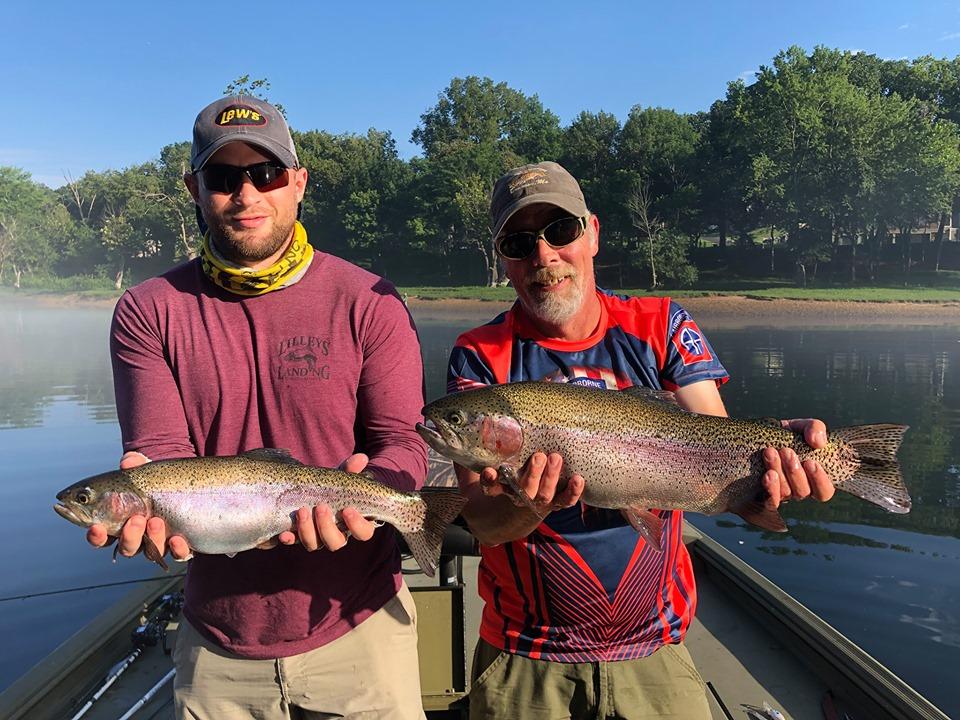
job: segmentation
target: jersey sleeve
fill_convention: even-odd
[[[660,378],[667,389],[673,389],[706,380],[714,380],[719,386],[729,380],[729,375],[719,360],[715,351],[689,313],[678,304],[671,301],[669,305],[665,347],[665,360]]]
[[[110,345],[116,404],[124,451],[137,451],[154,460],[188,457],[198,454],[190,438],[185,412],[179,390],[164,349],[162,335],[154,308],[141,306],[129,291],[117,301],[111,326]]]
[[[421,411],[424,404],[423,372],[419,341],[412,318],[393,287],[385,285],[375,305],[367,315],[368,319],[363,331],[363,362],[358,390],[358,422],[362,425],[365,451],[370,457],[369,470],[383,483],[404,491],[419,489],[423,484],[427,469],[426,445],[414,428],[422,420]]]

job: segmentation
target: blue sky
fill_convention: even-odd
[[[271,81],[270,98],[284,105],[293,128],[362,133],[371,127],[391,131],[404,158],[419,152],[409,141],[411,130],[454,76],[484,75],[538,98],[566,124],[582,110],[611,112],[623,121],[633,105],[669,107],[685,113],[705,109],[725,93],[727,81],[746,76],[793,43],[810,50],[816,45],[870,52],[886,58],[960,55],[960,2],[901,0],[621,2],[596,1],[504,2],[410,1],[372,2],[178,2],[9,0],[0,14],[0,67],[5,77],[2,105],[7,131],[0,135],[0,164],[21,167],[52,188],[89,170],[117,169],[155,158],[164,145],[188,139],[198,109],[221,94],[228,83],[243,74]]]

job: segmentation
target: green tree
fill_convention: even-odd
[[[486,204],[489,192],[498,176],[508,169],[525,163],[556,159],[560,153],[562,135],[557,116],[544,108],[536,96],[527,96],[503,83],[495,84],[490,78],[455,78],[440,95],[437,104],[425,112],[411,139],[423,148],[424,158],[416,167],[416,195],[421,228],[435,238],[434,250],[446,258],[457,257],[462,250],[477,249],[482,256],[488,286],[501,282],[500,267],[485,215],[480,209]]]

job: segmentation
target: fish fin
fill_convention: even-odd
[[[238,553],[234,552],[229,552],[231,553],[224,553],[224,554],[226,557],[231,558],[235,557]]]
[[[620,392],[643,399],[667,404],[675,406],[679,408],[675,393],[673,391],[649,388],[637,385],[620,390]]]
[[[783,429],[783,425],[780,419],[772,417],[761,417],[759,418],[753,418],[751,421],[765,426],[769,425],[778,428]]]
[[[141,544],[141,549],[146,557],[160,566],[164,571],[168,572],[169,568],[164,559],[163,555],[151,539],[146,535],[144,535]]]
[[[873,503],[890,512],[901,514],[910,512],[912,503],[908,491],[903,481],[896,455],[905,432],[909,426],[889,424],[873,424],[841,428],[831,431],[831,436],[840,438],[855,449],[861,463],[859,469],[848,479],[834,483],[838,489]]]
[[[646,508],[634,507],[622,508],[621,513],[634,529],[658,552],[662,550],[662,522],[658,515]]]
[[[439,564],[439,559],[444,536],[447,527],[460,512],[466,502],[466,498],[457,490],[445,489],[422,491],[420,497],[424,504],[424,517],[421,529],[415,532],[401,532],[411,552],[424,573],[429,577],[434,577]]]
[[[367,479],[379,482],[376,476],[372,471],[368,470],[362,470],[359,474]]]
[[[730,510],[751,524],[770,531],[779,532],[787,532],[787,527],[782,517],[776,509],[771,508],[761,501],[757,500],[752,500]]]
[[[521,488],[517,479],[515,467],[503,464],[498,467],[498,481],[506,485],[512,490],[512,494],[516,503],[528,509],[537,516],[540,520],[544,519],[546,515],[528,495]]]
[[[258,448],[243,452],[240,456],[256,459],[284,463],[294,465],[303,465],[300,461],[293,457],[290,451],[286,449],[274,448]]]

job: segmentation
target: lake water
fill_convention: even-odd
[[[956,327],[781,329],[755,326],[711,329],[709,320],[701,323],[733,378],[721,391],[730,413],[737,416],[822,417],[832,426],[892,421],[911,425],[899,457],[915,504],[910,515],[890,515],[867,503],[841,494],[831,504],[789,503],[784,510],[791,533],[774,535],[747,526],[736,516],[688,516],[694,524],[745,559],[912,684],[950,715],[960,716],[960,688],[956,683],[960,654],[960,318]],[[121,454],[107,351],[108,309],[59,309],[9,303],[0,306],[0,566],[0,636],[8,639],[0,659],[0,690],[130,588],[121,586],[10,600],[14,597],[151,577],[155,570],[140,557],[111,564],[108,551],[94,551],[83,542],[82,531],[59,518],[51,508],[56,491],[78,479],[113,467]],[[487,318],[481,316],[454,321],[418,318],[426,367],[428,398],[443,394],[446,356],[458,332]]]

